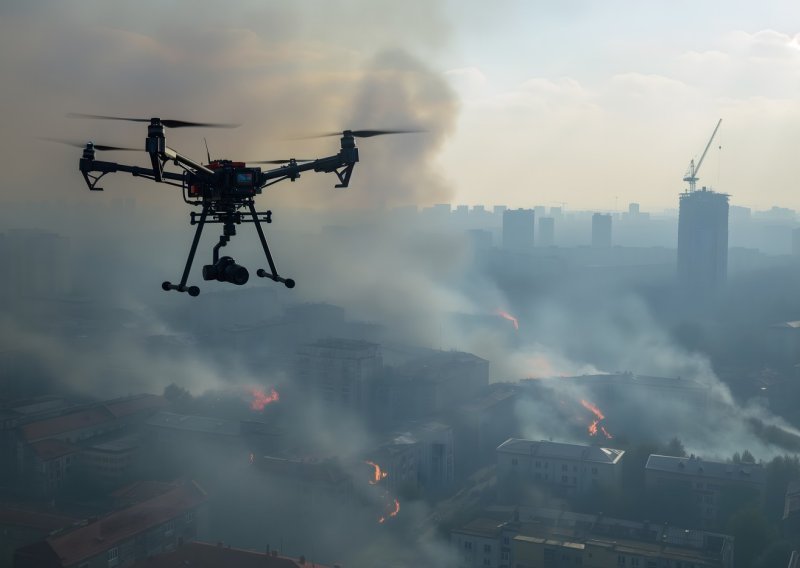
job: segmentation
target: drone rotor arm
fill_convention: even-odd
[[[109,173],[121,172],[128,173],[135,177],[143,177],[155,180],[156,172],[151,169],[105,161],[83,158],[79,160],[79,169],[83,175],[90,190],[97,191],[103,190],[95,186],[99,179]],[[179,174],[170,172],[163,172],[163,177],[168,180],[179,181],[183,181],[183,174]]]

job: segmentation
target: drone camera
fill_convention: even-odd
[[[230,256],[222,256],[216,263],[203,266],[202,275],[205,281],[214,280],[222,282],[228,282],[237,285],[243,285],[249,280],[249,273],[246,268],[237,264]]]

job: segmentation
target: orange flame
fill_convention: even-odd
[[[596,436],[599,430],[608,439],[612,439],[613,437],[605,428],[605,427],[599,423],[604,420],[605,417],[601,410],[595,405],[581,398],[581,402],[582,406],[594,414],[595,418],[588,427],[589,436]]]
[[[379,465],[371,461],[366,460],[365,463],[372,466],[374,469],[373,477],[369,482],[370,485],[374,485],[380,482],[384,478],[388,477],[388,473],[382,470]]]
[[[601,411],[592,403],[585,400],[581,399],[581,403],[586,409],[591,411],[599,420],[603,420],[605,417]]]
[[[273,387],[268,395],[263,389],[251,388],[250,393],[253,398],[250,404],[251,409],[257,411],[263,411],[266,405],[278,401],[280,397],[278,392]]]
[[[383,516],[379,518],[378,523],[383,524],[387,518],[396,517],[400,510],[400,505],[399,500],[395,498],[392,504],[392,510],[388,512],[388,516]]]
[[[513,324],[515,330],[518,331],[519,329],[519,324],[517,318],[505,311],[498,309],[495,312],[495,314],[509,321]]]

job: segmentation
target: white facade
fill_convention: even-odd
[[[621,460],[624,454],[623,450],[545,441],[536,441],[511,438],[497,448],[497,468],[499,480],[515,477],[522,482],[532,482],[555,486],[569,492],[585,492],[601,486],[621,488]]]

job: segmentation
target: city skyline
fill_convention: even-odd
[[[643,6],[622,1],[601,7],[585,1],[558,6],[509,1],[491,12],[476,2],[455,7],[452,2],[359,5],[348,1],[335,10],[310,1],[277,8],[242,1],[211,23],[197,10],[159,7],[160,20],[152,22],[145,7],[114,11],[88,0],[78,10],[55,4],[16,4],[0,7],[3,50],[0,67],[11,80],[2,96],[3,135],[0,145],[9,186],[23,190],[17,198],[57,196],[69,199],[85,191],[73,173],[78,152],[37,140],[41,136],[139,145],[145,134],[134,125],[79,123],[64,117],[69,111],[238,121],[244,125],[231,133],[170,133],[177,147],[198,158],[205,154],[201,138],[207,135],[212,154],[241,159],[260,159],[286,155],[326,155],[326,142],[296,142],[290,138],[346,127],[420,126],[428,133],[390,141],[361,141],[362,157],[348,194],[334,194],[327,179],[304,178],[292,192],[279,187],[270,194],[277,205],[304,203],[319,209],[439,203],[506,203],[515,208],[563,202],[571,209],[616,210],[621,203],[638,202],[646,210],[676,207],[688,161],[699,156],[718,117],[725,119],[699,176],[699,184],[730,194],[733,204],[762,209],[775,202],[800,209],[800,194],[794,195],[797,113],[800,18],[789,1],[757,6],[712,2],[698,7],[687,3]],[[178,210],[179,203],[130,181],[115,180],[108,189],[119,195],[141,195],[146,206]],[[253,21],[271,22],[268,29],[252,25]],[[338,28],[353,29],[353,34],[332,33]],[[8,188],[3,200],[15,198]]]

